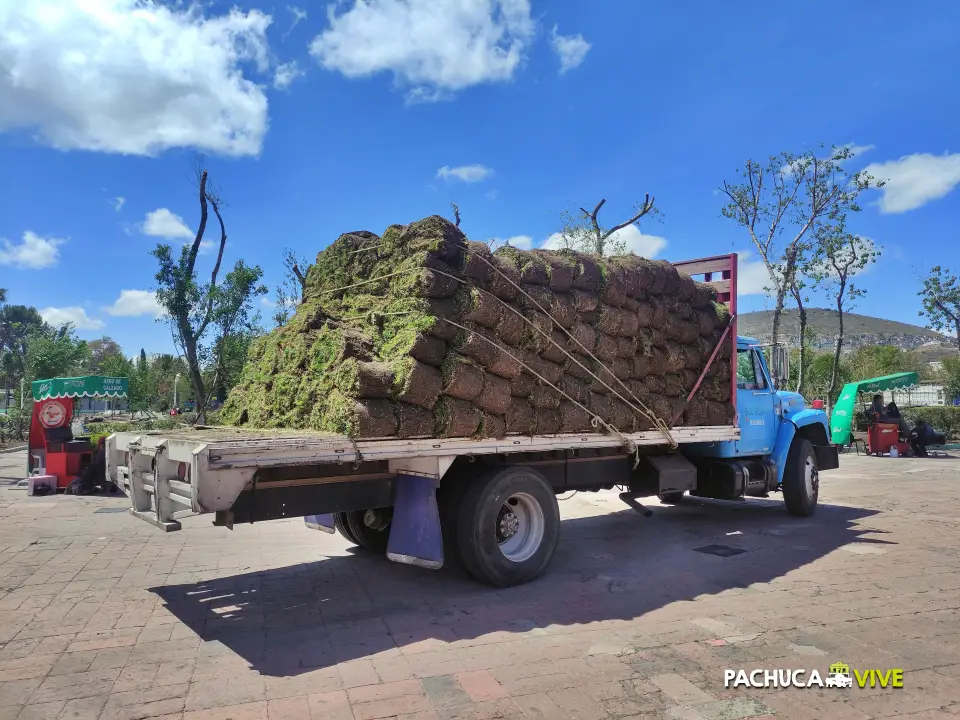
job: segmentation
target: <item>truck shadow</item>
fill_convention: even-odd
[[[556,626],[576,627],[599,621],[631,620],[670,604],[775,580],[850,543],[879,545],[894,543],[861,536],[881,533],[860,525],[877,511],[823,504],[814,519],[788,517],[780,500],[755,500],[742,504],[689,500],[676,507],[656,507],[654,517],[644,518],[630,510],[564,521],[558,551],[546,574],[529,585],[502,590],[483,587],[453,568],[435,572],[396,564],[357,550],[352,557],[339,557],[191,583],[150,588],[173,614],[203,640],[199,656],[234,653],[264,676],[291,676],[353,660],[441,649],[445,643],[483,638],[486,642],[509,643],[512,634]],[[305,542],[321,539],[305,529]]]

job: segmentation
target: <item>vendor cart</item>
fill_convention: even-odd
[[[55,477],[57,490],[64,490],[73,480],[81,475],[84,469],[91,461],[94,449],[87,438],[74,438],[72,427],[75,411],[75,400],[79,398],[127,398],[129,382],[127,378],[94,376],[56,378],[34,381],[32,387],[34,403],[30,427],[27,467],[28,475],[40,474]]]
[[[918,383],[918,374],[914,372],[904,372],[863,380],[845,385],[840,394],[831,416],[831,426],[832,442],[836,445],[850,445],[853,438],[853,417],[858,401],[863,409],[867,424],[866,448],[869,455],[881,455],[889,453],[891,448],[896,447],[900,455],[906,453],[910,448],[900,423],[895,420],[881,420],[871,413],[870,407],[873,394],[915,387]]]

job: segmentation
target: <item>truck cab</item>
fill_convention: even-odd
[[[737,336],[735,398],[740,435],[739,439],[707,444],[696,444],[684,447],[683,454],[697,466],[697,484],[690,491],[692,495],[722,499],[738,499],[748,496],[766,497],[772,492],[782,492],[789,512],[799,516],[810,516],[815,512],[819,490],[819,471],[838,468],[839,464],[837,449],[829,442],[828,419],[824,410],[809,408],[800,394],[777,388],[789,374],[789,352],[785,345],[764,346],[757,339]],[[661,499],[676,500],[681,494],[672,493],[661,494]],[[768,364],[768,349],[774,372]]]

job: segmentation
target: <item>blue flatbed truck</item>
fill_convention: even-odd
[[[555,552],[561,526],[557,495],[573,491],[624,490],[619,497],[636,510],[649,513],[636,499],[656,495],[664,504],[681,502],[685,494],[734,502],[781,492],[790,515],[809,518],[818,506],[820,472],[839,467],[837,448],[830,443],[825,412],[807,407],[801,395],[777,389],[777,379],[790,375],[784,346],[769,347],[773,373],[760,342],[736,336],[736,254],[674,264],[684,273],[712,283],[733,317],[722,344],[728,341],[736,369],[730,380],[736,418],[733,425],[673,428],[626,434],[587,433],[493,439],[354,440],[311,432],[203,428],[168,431],[118,433],[107,438],[107,477],[130,495],[132,515],[167,531],[179,530],[183,517],[212,512],[215,525],[232,529],[235,524],[303,516],[308,527],[341,535],[362,548],[385,555],[392,561],[436,569],[452,559],[480,582],[501,588],[526,583],[544,572]]]

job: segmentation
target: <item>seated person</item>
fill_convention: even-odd
[[[905,420],[903,419],[898,407],[895,402],[891,401],[886,408],[887,419],[888,418],[890,422],[895,422],[899,425],[900,436],[905,439],[908,437],[910,430]]]
[[[886,422],[889,418],[888,412],[883,402],[883,396],[879,394],[874,395],[872,404],[870,410],[872,410],[872,414],[876,422]]]
[[[909,433],[908,438],[914,455],[918,457],[928,457],[927,446],[932,445],[941,445],[945,444],[946,440],[945,434],[938,432],[921,418],[917,420],[915,427]]]

